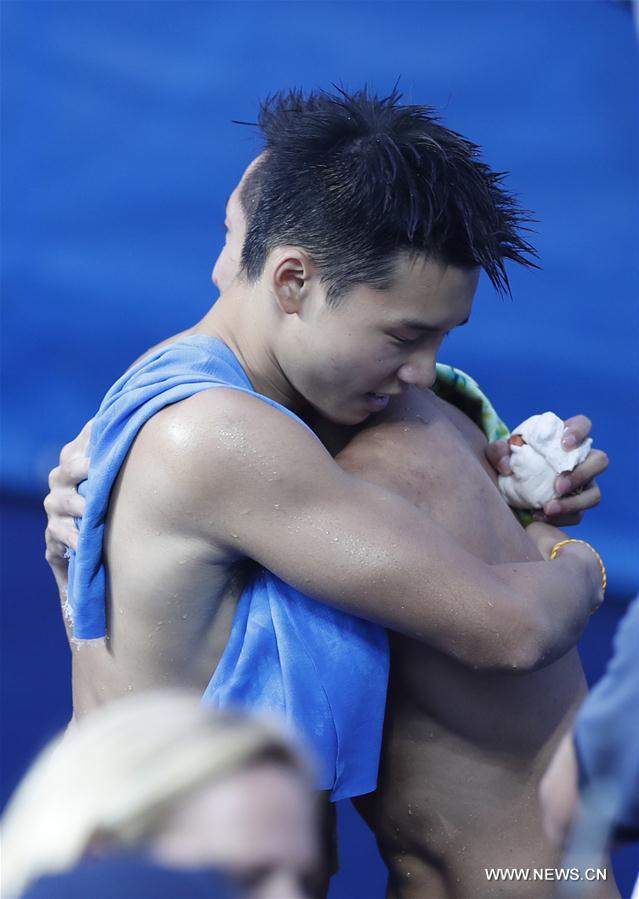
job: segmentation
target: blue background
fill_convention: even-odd
[[[601,550],[610,571],[610,606],[594,620],[581,648],[590,680],[601,674],[620,612],[637,588],[638,533],[638,275],[636,229],[638,168],[636,42],[630,6],[619,2],[220,2],[5,2],[3,6],[3,294],[2,363],[3,617],[4,787],[5,796],[38,746],[66,719],[69,707],[68,660],[52,580],[43,562],[41,498],[60,448],[93,413],[105,389],[144,348],[198,320],[216,297],[209,274],[223,241],[223,205],[247,164],[260,150],[255,130],[231,122],[255,120],[258,97],[284,87],[369,86],[387,93],[398,77],[406,100],[438,106],[447,124],[479,143],[493,168],[511,171],[509,185],[537,217],[534,240],[542,256],[542,272],[510,269],[514,300],[499,299],[483,277],[470,326],[447,340],[441,358],[473,373],[510,424],[549,408],[564,416],[583,411],[595,421],[595,443],[609,452],[612,469],[600,480],[605,499],[579,530]],[[367,836],[344,807],[345,824],[344,869],[333,887],[333,896],[383,896],[383,872]],[[629,850],[618,868],[625,895],[629,892]]]

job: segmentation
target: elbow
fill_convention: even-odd
[[[541,669],[555,660],[555,656],[551,656],[543,642],[536,635],[532,634],[522,639],[510,647],[509,657],[503,670],[507,670],[515,674],[519,673],[526,674]]]
[[[524,613],[520,614],[500,648],[500,666],[502,671],[526,674],[543,668],[553,663],[573,646],[578,637],[578,633],[573,634],[567,632],[535,611],[526,608]]]
[[[515,675],[530,673],[552,663],[557,657],[546,626],[537,618],[528,611],[523,611],[514,619],[510,619],[507,628],[501,627],[499,633],[492,633],[482,641],[475,640],[463,663],[475,670]]]

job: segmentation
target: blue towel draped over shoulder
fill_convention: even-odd
[[[388,675],[389,655],[387,635],[383,628],[324,605],[304,595],[265,569],[259,569],[240,597],[227,646],[204,694],[204,702],[220,707],[232,707],[282,717],[314,757],[318,768],[317,789],[330,790],[332,800],[370,792],[376,785]],[[70,552],[68,599],[76,639],[94,639],[106,635],[106,579],[102,556],[102,547],[110,494],[122,464],[141,426],[161,409],[209,388],[221,387],[237,389],[257,397],[307,427],[294,413],[272,400],[255,392],[233,352],[220,340],[196,334],[151,353],[122,376],[106,394],[94,421],[89,450],[91,462],[88,481],[82,486],[86,501],[77,553]]]

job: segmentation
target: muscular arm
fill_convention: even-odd
[[[420,511],[397,495],[342,471],[319,442],[297,423],[258,400],[233,391],[206,391],[157,416],[141,431],[128,463],[136,466],[139,484],[152,477],[152,490],[160,488],[168,526],[183,527],[180,509],[188,509],[188,526],[198,536],[215,544],[226,556],[248,556],[309,595],[427,642],[467,665],[485,668],[517,667],[523,670],[549,663],[575,643],[596,600],[596,572],[587,555],[569,551],[554,563],[537,562],[489,566],[465,551]]]

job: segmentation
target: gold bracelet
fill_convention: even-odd
[[[581,544],[589,548],[594,555],[598,563],[601,575],[602,591],[605,592],[607,584],[607,575],[605,566],[601,557],[599,554],[591,544],[583,540],[572,538],[560,541],[553,546],[549,558],[550,560],[554,560],[557,556],[561,547],[572,543]]]

